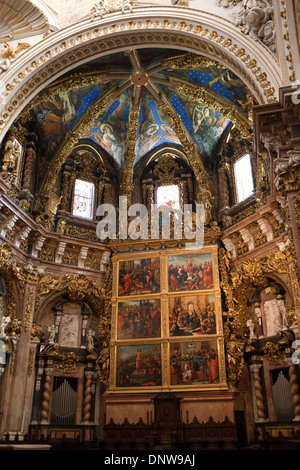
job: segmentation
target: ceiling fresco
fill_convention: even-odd
[[[162,96],[166,97],[183,124],[191,139],[197,145],[197,149],[204,162],[214,161],[218,146],[232,121],[217,111],[211,104],[214,97],[225,105],[231,106],[247,119],[245,107],[250,92],[240,79],[224,66],[208,61],[203,65],[177,65],[169,58],[176,55],[174,51],[163,50],[159,52],[147,49],[131,52],[114,54],[90,62],[78,68],[77,73],[106,73],[106,79],[87,86],[80,86],[65,90],[60,90],[47,100],[35,104],[31,112],[36,120],[42,141],[42,151],[49,160],[58,151],[66,136],[82,118],[89,109],[106,92],[112,88],[116,90],[116,100],[101,114],[93,122],[81,135],[79,141],[90,141],[108,154],[113,160],[117,169],[122,172],[126,147],[126,137],[130,106],[133,101],[140,106],[138,128],[135,150],[135,165],[148,153],[165,144],[178,146],[182,143],[157,105]],[[177,85],[182,83],[202,89],[209,93],[211,98],[209,104],[199,98],[193,99],[180,90]]]

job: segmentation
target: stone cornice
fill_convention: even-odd
[[[109,260],[110,250],[105,244],[88,240],[71,237],[63,234],[47,230],[42,224],[38,223],[34,220],[6,194],[7,190],[7,184],[0,178],[0,224],[1,228],[0,237],[0,241],[10,244],[22,262],[31,263],[50,270],[54,272],[61,272],[64,268],[71,272],[82,273],[92,276],[99,276],[99,271],[105,272]],[[23,249],[23,242],[30,238],[32,249],[30,253]],[[95,257],[97,262],[97,267],[86,263],[90,255]],[[53,257],[41,256],[41,250],[43,249],[50,251]],[[74,255],[72,262],[68,264],[68,260],[64,260],[64,256],[68,254]]]

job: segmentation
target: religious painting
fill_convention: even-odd
[[[135,300],[118,303],[117,318],[117,340],[129,339],[150,338],[161,337],[161,316],[160,299],[148,299],[146,300]]]
[[[220,382],[219,373],[219,359],[218,355],[217,341],[200,341],[182,342],[170,343],[170,385],[194,385],[201,386],[201,384],[208,385],[218,384]]]
[[[77,88],[66,91],[61,91],[47,101],[42,102],[34,106],[33,112],[40,130],[42,138],[42,151],[46,156],[50,156],[57,150],[68,132],[83,113],[99,96],[99,91],[98,87],[93,85]]]
[[[142,345],[139,344],[135,345],[126,345],[117,347],[116,372],[116,387],[144,387],[161,386],[162,381],[161,374],[161,348],[160,344],[150,344]]]
[[[119,296],[160,293],[160,258],[158,257],[148,258],[128,260],[121,261],[119,264],[119,286],[118,290]]]
[[[161,112],[157,106],[151,95],[146,93],[143,97],[140,116],[140,123],[135,150],[136,158],[134,164],[136,165],[141,158],[156,147],[165,144],[176,144],[180,145],[180,141],[172,128],[169,124],[166,118]]]
[[[170,292],[181,291],[186,291],[212,289],[214,286],[212,260],[211,253],[201,253],[203,254],[198,254],[176,255],[168,257],[168,283]]]
[[[199,336],[216,334],[216,324],[215,303],[215,299],[214,295],[196,295],[192,296],[171,297],[169,299],[169,336]]]

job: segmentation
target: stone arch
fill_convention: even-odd
[[[257,43],[233,28],[231,22],[211,14],[177,7],[157,7],[149,9],[137,7],[133,13],[118,14],[114,13],[92,22],[86,19],[51,35],[44,41],[30,48],[13,62],[7,71],[3,74],[2,104],[0,112],[0,127],[3,135],[33,97],[45,87],[63,74],[73,69],[86,61],[105,54],[122,51],[132,48],[155,47],[162,48],[167,47],[199,54],[216,60],[226,65],[245,82],[260,104],[276,101],[276,95],[283,82],[277,61],[264,45]],[[155,20],[149,20],[149,12]]]

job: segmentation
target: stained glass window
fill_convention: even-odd
[[[84,218],[89,219],[93,219],[94,194],[94,184],[89,182],[84,181],[77,179],[75,182],[73,208],[72,214],[75,216]]]
[[[251,163],[249,154],[245,154],[245,155],[236,161],[234,165],[234,169],[236,188],[237,198],[237,202],[241,202],[253,194],[253,181]]]
[[[157,192],[157,204],[158,206],[162,205],[166,205],[172,209],[180,210],[179,194],[179,189],[178,185],[170,185],[166,186],[162,186],[158,187]]]

